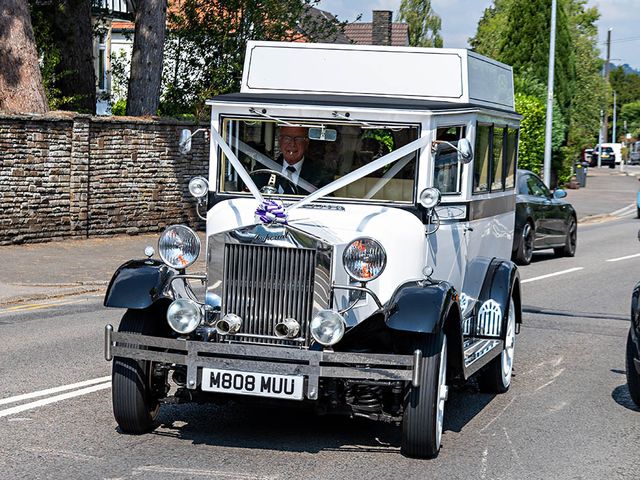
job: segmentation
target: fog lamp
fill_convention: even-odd
[[[188,334],[194,331],[200,324],[203,318],[200,306],[194,301],[187,299],[179,299],[172,302],[167,311],[167,320],[171,328],[179,334]]]
[[[341,340],[345,332],[345,323],[343,318],[340,314],[333,310],[321,310],[312,320],[310,326],[310,330],[313,337],[317,342],[323,345],[328,346],[334,345]]]

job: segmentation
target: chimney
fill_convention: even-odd
[[[373,11],[372,34],[372,45],[382,45],[391,46],[392,15],[392,11],[375,10]]]

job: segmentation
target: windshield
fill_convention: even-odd
[[[295,121],[288,125],[269,120],[255,119],[224,119],[221,134],[263,194],[283,196],[304,196],[365,165],[410,143],[418,138],[418,128],[414,126],[390,127],[386,126],[318,123],[311,121]],[[417,160],[417,152],[413,152],[386,166],[331,193],[330,197],[383,200],[388,201],[413,202]],[[247,188],[227,157],[222,154],[219,183],[221,193],[236,193],[247,192]]]

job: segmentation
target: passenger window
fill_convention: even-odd
[[[505,170],[506,174],[505,183],[505,189],[512,189],[515,185],[515,178],[517,158],[518,134],[518,129],[512,128],[508,128],[507,130],[505,150],[505,158],[506,166]]]
[[[503,160],[504,148],[504,134],[505,130],[504,128],[494,127],[493,136],[493,166],[492,170],[493,174],[493,180],[491,186],[491,191],[499,191],[504,189],[504,165]]]
[[[457,151],[449,145],[445,144],[439,144],[434,161],[434,187],[438,188],[442,194],[452,194],[460,192],[460,166]],[[459,140],[465,137],[467,129],[463,126],[437,128],[436,140],[442,140],[450,143],[456,147]]]
[[[529,176],[527,180],[527,184],[529,192],[532,195],[543,198],[547,198],[551,195],[549,191],[545,185],[537,178],[533,176]]]
[[[473,193],[489,192],[490,165],[491,155],[490,147],[491,131],[492,127],[489,125],[478,125],[476,132],[476,136],[474,160],[474,168]]]

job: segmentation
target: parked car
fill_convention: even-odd
[[[631,323],[627,339],[626,350],[626,377],[630,395],[635,404],[640,407],[640,306],[639,302],[640,296],[640,282],[635,287],[632,294]]]
[[[306,403],[320,413],[363,418],[402,425],[401,452],[410,457],[433,457],[440,451],[447,387],[475,376],[482,391],[503,394],[511,385],[515,340],[522,319],[519,274],[510,259],[515,203],[515,171],[520,116],[514,111],[512,68],[466,50],[454,50],[263,42],[249,42],[241,91],[207,101],[211,108],[209,177],[192,179],[189,188],[206,220],[206,275],[200,276],[185,273],[201,252],[198,236],[185,225],[170,226],[159,238],[159,259],[132,260],[119,268],[108,287],[104,305],[127,309],[116,333],[111,325],[105,326],[105,358],[113,361],[112,391],[114,416],[123,433],[140,434],[153,430],[158,409],[165,402],[199,402],[238,398],[279,402],[281,416],[296,404]],[[206,285],[205,299],[196,298],[188,281],[197,279]],[[190,131],[182,131],[181,151],[189,152]],[[297,64],[299,74],[291,75],[281,64]]]
[[[607,166],[612,169],[615,168],[616,160],[616,155],[613,147],[609,146],[603,146],[601,150],[602,152],[602,159],[600,163],[601,167]],[[599,148],[596,146],[591,154],[591,160],[590,167],[597,167],[598,165]]]
[[[518,264],[525,265],[530,263],[535,250],[553,248],[556,255],[571,257],[575,255],[577,240],[577,218],[576,213],[572,205],[562,199],[567,196],[563,189],[557,189],[552,193],[540,178],[532,172],[525,170],[517,170],[517,181],[516,216],[512,257]]]

